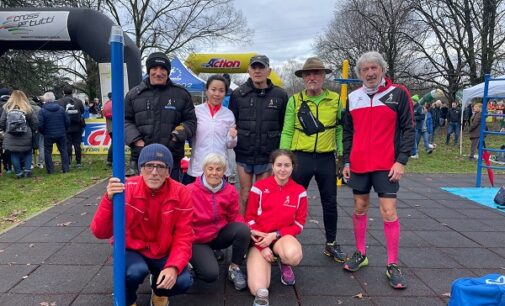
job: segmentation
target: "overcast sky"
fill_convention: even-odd
[[[218,44],[212,52],[233,53],[254,52],[267,55],[270,59],[272,65],[280,65],[285,61],[292,58],[296,58],[304,61],[307,57],[315,55],[313,48],[314,38],[324,32],[332,17],[336,1],[331,0],[235,0],[235,7],[242,12],[250,28],[254,29],[254,36],[250,45],[242,46],[236,44]]]

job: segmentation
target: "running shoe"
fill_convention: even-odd
[[[359,251],[355,251],[351,258],[350,258],[344,263],[343,268],[345,270],[352,272],[358,271],[360,268],[368,265],[368,259],[366,255],[361,255],[363,254]]]
[[[281,282],[285,285],[289,286],[293,286],[295,283],[295,275],[290,265],[283,264],[279,258],[278,262],[281,274]]]
[[[241,290],[245,289],[247,286],[245,277],[243,273],[238,266],[233,268],[230,266],[228,270],[228,279],[233,282],[235,289],[240,291]]]
[[[323,254],[330,257],[333,257],[336,262],[342,263],[346,261],[347,257],[347,256],[341,249],[340,245],[338,244],[335,241],[331,243],[326,243],[325,250],[324,248]]]
[[[404,289],[407,287],[407,283],[405,278],[397,264],[392,263],[394,264],[390,264],[387,266],[386,275],[389,280],[389,283],[393,288],[398,289]]]

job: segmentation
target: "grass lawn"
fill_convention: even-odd
[[[454,135],[451,135],[451,141],[449,145],[445,145],[446,135],[446,126],[436,131],[435,143],[437,145],[433,153],[428,155],[424,150],[423,140],[420,141],[419,159],[414,159],[410,158],[406,168],[406,172],[411,173],[467,173],[470,175],[476,175],[477,165],[476,160],[470,161],[468,157],[470,150],[470,141],[468,132],[463,132],[463,154],[459,155],[460,149],[459,145],[454,147]],[[500,148],[500,146],[505,144],[505,136],[495,135],[488,135],[486,141],[486,145],[490,148]],[[499,129],[497,123],[488,124],[488,129],[495,131]],[[504,173],[504,171],[493,171],[497,174]]]
[[[72,167],[70,172],[65,174],[61,173],[61,166],[59,163],[59,156],[54,156],[53,161],[57,162],[55,166],[56,173],[51,175],[47,174],[45,169],[40,169],[36,168],[32,170],[32,177],[25,179],[16,179],[14,174],[7,174],[4,172],[0,179],[0,231],[16,223],[21,221],[34,214],[57,203],[66,198],[70,197],[89,186],[107,177],[112,173],[111,169],[106,167],[105,162],[106,156],[99,156],[85,155],[83,158],[83,167],[79,169]]]

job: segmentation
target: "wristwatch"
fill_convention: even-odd
[[[281,238],[280,230],[279,232],[278,230],[274,233],[276,234],[276,238],[277,240]]]

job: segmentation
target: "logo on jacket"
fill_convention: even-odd
[[[270,192],[271,191],[267,188],[266,188],[262,191],[266,194],[269,194]]]
[[[271,98],[267,107],[270,108],[276,108],[274,109],[278,108],[277,103],[276,105],[276,100],[272,99]]]
[[[290,195],[286,196],[286,198],[284,202],[284,205],[289,205],[290,203],[290,196],[288,196]]]
[[[393,101],[393,93],[390,93],[387,97],[387,99],[382,103],[387,104],[393,104],[397,105],[398,103],[397,101]]]
[[[167,103],[166,106],[164,106],[165,109],[174,110],[176,109],[175,104],[176,103],[175,99],[170,98]]]

